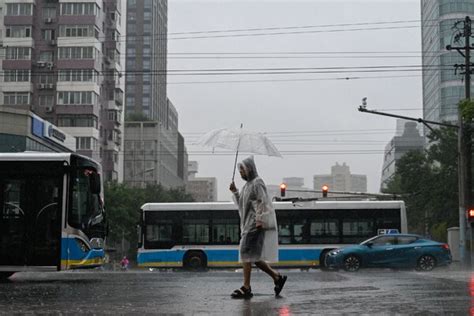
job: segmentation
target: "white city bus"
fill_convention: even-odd
[[[0,153],[0,277],[5,278],[18,271],[57,271],[66,269],[95,267],[103,263],[104,255],[103,245],[106,231],[105,216],[102,193],[101,168],[99,164],[91,159],[74,153],[54,153],[24,152],[22,153]]]
[[[239,267],[238,259],[239,229],[239,215],[236,207],[232,202],[226,203],[146,203],[140,210],[139,240],[137,262],[140,267],[164,267],[198,269],[210,267]],[[323,258],[328,251],[346,244],[355,244],[374,236],[382,230],[392,230],[404,233],[408,230],[404,201],[311,201],[294,203],[288,202],[274,202],[278,222],[279,236],[279,262],[276,266],[287,267],[316,267],[323,263]]]

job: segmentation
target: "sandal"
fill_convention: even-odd
[[[278,296],[282,290],[287,279],[287,276],[283,275],[280,275],[278,280],[274,282],[275,284],[274,290],[275,292],[275,296]]]
[[[241,288],[234,291],[231,295],[232,298],[237,299],[248,299],[252,297],[253,297],[253,293],[251,292],[251,288],[247,289],[246,287],[242,286]]]

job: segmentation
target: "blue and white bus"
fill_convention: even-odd
[[[89,268],[101,265],[104,259],[104,240],[106,232],[106,226],[100,165],[91,159],[74,153],[55,153],[24,152],[20,153],[0,153],[0,277],[5,278],[18,271],[55,271],[79,268]]]
[[[203,269],[210,267],[238,267],[239,223],[239,215],[236,207],[232,202],[218,203],[148,203],[143,205],[140,211],[139,240],[137,262],[139,267],[145,267]],[[274,202],[277,217],[279,233],[279,262],[274,266],[287,267],[318,267],[327,252],[342,245],[358,243],[375,235],[382,230],[395,230],[403,233],[407,231],[406,209],[403,201],[311,201],[294,203],[288,202]]]

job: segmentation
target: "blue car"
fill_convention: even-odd
[[[369,267],[408,268],[415,268],[421,271],[429,271],[438,266],[449,265],[452,260],[451,253],[448,245],[427,239],[417,235],[409,234],[391,234],[387,235],[380,235],[367,240],[358,245],[354,245],[332,250],[325,257],[325,264],[328,269],[343,269],[350,272],[358,271],[360,268]]]

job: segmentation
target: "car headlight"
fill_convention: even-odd
[[[343,251],[340,249],[335,249],[337,250],[332,250],[330,253],[330,255],[335,255]]]

